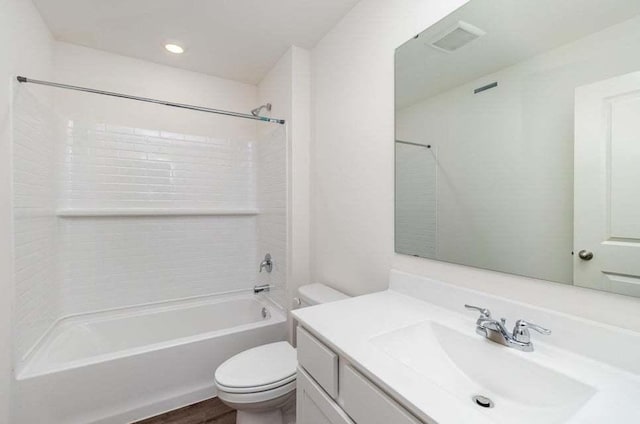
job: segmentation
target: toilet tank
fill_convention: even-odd
[[[350,297],[321,283],[316,283],[314,284],[304,285],[298,288],[299,307],[304,307],[341,300],[349,298]]]

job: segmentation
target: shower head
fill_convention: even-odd
[[[273,106],[269,103],[267,103],[258,107],[250,111],[253,116],[259,116],[260,112],[264,107],[267,111],[271,111],[272,107]]]

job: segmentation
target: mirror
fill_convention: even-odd
[[[473,0],[399,47],[395,55],[396,88],[395,95],[396,135],[395,252],[640,297],[640,2],[636,0]]]

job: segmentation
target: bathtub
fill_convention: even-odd
[[[218,365],[234,354],[255,346],[286,339],[286,314],[263,296],[250,293],[201,298],[97,313],[66,318],[59,321],[36,346],[16,373],[13,416],[16,424],[28,423],[51,424],[79,423],[122,424],[151,416],[214,396],[213,374]]]

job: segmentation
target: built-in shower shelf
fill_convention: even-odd
[[[111,216],[118,216],[122,217],[131,216],[249,216],[258,214],[258,209],[229,209],[207,208],[92,208],[82,208],[57,209],[57,216],[62,217],[88,217]]]

